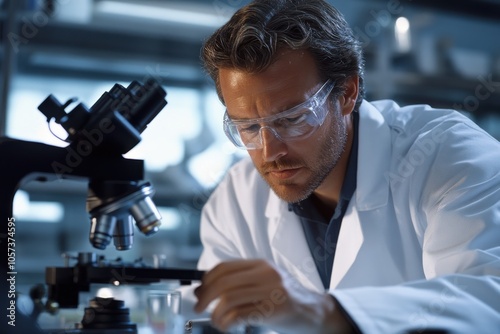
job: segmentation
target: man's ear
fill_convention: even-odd
[[[358,97],[359,87],[359,77],[356,75],[350,77],[345,81],[344,86],[345,89],[343,95],[339,99],[340,106],[342,110],[342,114],[345,116],[350,114],[354,109]]]

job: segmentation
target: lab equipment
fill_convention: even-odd
[[[133,242],[133,220],[142,233],[150,236],[158,230],[161,218],[152,200],[154,189],[152,184],[144,180],[144,161],[123,158],[122,154],[126,153],[140,141],[142,132],[167,103],[165,99],[166,92],[154,78],[146,78],[144,84],[134,81],[126,88],[116,83],[109,92],[105,92],[91,108],[86,108],[81,102],[69,114],[64,110],[76,100],[74,98],[63,104],[51,95],[38,107],[50,124],[53,120],[64,128],[68,135],[64,140],[69,144],[65,147],[57,147],[45,144],[4,137],[0,138],[0,207],[2,235],[8,236],[14,219],[12,206],[15,193],[21,186],[29,182],[65,181],[70,179],[88,183],[87,210],[91,218],[89,239],[93,247],[104,250],[113,238],[115,247],[119,250],[131,249]],[[183,283],[199,280],[203,272],[192,270],[181,270],[161,268],[146,268],[119,262],[105,262],[92,253],[80,253],[75,266],[46,268],[46,283],[48,287],[47,308],[75,308],[78,304],[79,291],[88,291],[92,283],[103,283],[112,284],[117,281],[117,276],[126,278],[126,284],[147,284],[164,279],[176,279]],[[15,262],[10,259],[8,242],[0,242],[2,252],[0,286],[9,291],[7,278],[14,277],[16,273]],[[125,312],[121,318],[126,317],[126,309],[122,301],[94,299],[86,312],[95,313],[96,309],[105,313],[114,312]],[[107,325],[99,333],[123,333],[124,328],[117,322],[106,319]],[[85,316],[81,323],[73,329],[65,329],[64,333],[91,333]],[[1,298],[0,307],[5,310],[16,303],[15,293],[5,293],[9,298]],[[21,326],[14,327],[2,322],[0,332],[21,332]],[[136,333],[134,324],[127,324],[127,332]],[[113,310],[102,307],[103,302]],[[17,314],[19,322],[22,314]]]

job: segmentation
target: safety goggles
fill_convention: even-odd
[[[239,148],[248,150],[259,149],[263,148],[262,131],[265,129],[271,131],[275,137],[284,142],[303,139],[309,136],[318,128],[322,125],[328,112],[325,102],[335,85],[334,81],[328,80],[323,85],[315,94],[302,103],[287,110],[271,116],[261,118],[245,120],[233,120],[227,115],[227,109],[224,118],[224,130],[227,136],[234,145]]]

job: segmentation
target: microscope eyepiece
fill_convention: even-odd
[[[66,113],[65,108],[77,100],[71,99],[63,105],[51,94],[37,108],[46,116],[48,121],[52,119],[63,127],[68,134],[66,141],[75,147],[88,142],[89,134],[99,134],[99,143],[92,148],[94,152],[111,152],[123,155],[139,143],[141,139],[140,135],[167,103],[165,99],[166,93],[159,83],[152,78],[147,78],[143,85],[135,80],[126,88],[117,83],[107,92],[103,93],[90,109],[80,103],[71,111]]]

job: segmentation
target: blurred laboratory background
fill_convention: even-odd
[[[201,251],[199,236],[199,219],[202,206],[227,169],[247,152],[235,150],[226,139],[221,126],[224,108],[218,100],[212,83],[201,68],[200,51],[203,41],[248,0],[0,0],[1,61],[0,84],[0,135],[61,146],[67,145],[50,132],[58,133],[57,124],[48,125],[46,119],[37,107],[50,93],[62,102],[74,97],[89,107],[116,83],[126,86],[133,80],[141,81],[148,76],[154,76],[167,91],[168,104],[143,133],[143,141],[125,156],[145,160],[147,178],[156,188],[154,199],[163,217],[162,229],[155,235],[148,237],[136,232],[134,245],[130,251],[117,252],[111,244],[104,252],[92,249],[88,240],[89,220],[85,206],[88,185],[74,181],[34,182],[23,185],[15,196],[17,289],[44,282],[44,267],[63,265],[62,253],[73,255],[79,252],[94,251],[109,258],[148,259],[160,255],[167,267],[194,268]],[[401,104],[429,104],[435,107],[458,109],[500,140],[500,0],[349,0],[328,0],[343,13],[365,48],[367,100],[392,98]]]

